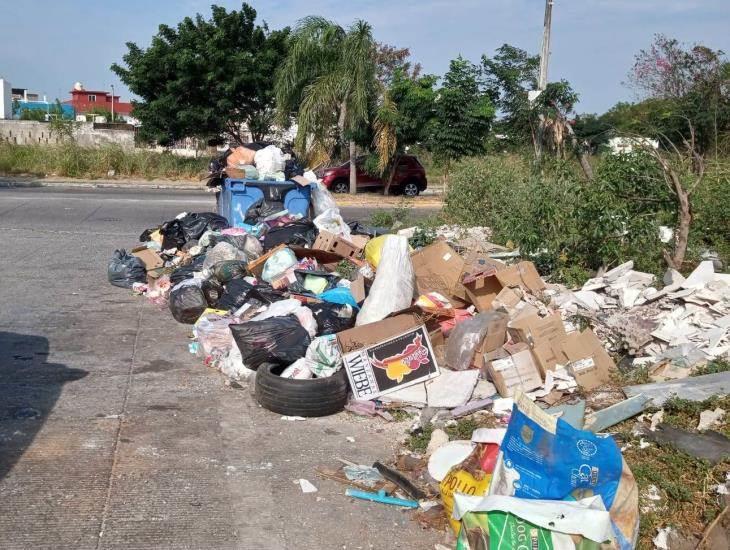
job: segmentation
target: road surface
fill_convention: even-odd
[[[336,464],[336,456],[363,464],[389,459],[405,427],[344,414],[301,422],[289,422],[257,406],[248,389],[226,387],[222,375],[206,367],[186,349],[190,327],[176,323],[167,312],[106,282],[106,262],[115,248],[134,246],[141,231],[185,211],[211,210],[212,196],[187,192],[40,188],[36,189],[0,189],[0,274],[0,548],[9,549],[218,548],[222,549],[433,548],[442,535],[421,530],[401,509],[345,498],[343,485],[316,477],[315,467]],[[306,478],[320,488],[316,494],[303,494],[295,480]],[[351,219],[364,215],[363,210],[349,209],[343,213]]]

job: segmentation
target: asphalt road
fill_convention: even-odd
[[[224,549],[431,548],[442,539],[438,533],[423,531],[401,509],[345,498],[343,485],[316,477],[315,467],[336,464],[337,457],[365,464],[390,458],[405,426],[343,414],[293,423],[258,407],[247,389],[228,388],[220,374],[203,366],[186,348],[191,327],[175,323],[169,313],[106,282],[106,262],[115,248],[134,247],[140,232],[182,212],[213,209],[212,196],[194,192],[40,188],[36,189],[0,189],[0,270],[0,546],[4,549],[219,548]],[[320,489],[317,493],[303,494],[295,480],[305,477]],[[350,208],[343,213],[349,218],[367,217],[364,209]]]

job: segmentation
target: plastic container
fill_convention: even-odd
[[[218,213],[227,218],[232,227],[246,227],[245,218],[248,211],[254,204],[263,199],[268,203],[281,205],[281,210],[287,209],[290,214],[300,214],[307,219],[310,207],[311,191],[311,186],[303,186],[291,181],[281,182],[225,178],[220,195],[218,206]]]

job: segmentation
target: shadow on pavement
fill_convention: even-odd
[[[48,339],[39,336],[0,331],[0,479],[4,478],[31,444],[55,405],[61,393],[64,384],[84,378],[88,374],[85,370],[73,368],[60,364],[47,362],[50,351]]]

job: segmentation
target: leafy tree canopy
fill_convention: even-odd
[[[266,24],[256,25],[256,10],[244,2],[240,11],[228,11],[223,7],[212,5],[212,18],[206,19],[201,14],[183,19],[176,28],[161,24],[148,49],[144,49],[133,43],[127,43],[128,52],[123,56],[123,64],[113,64],[112,69],[141,101],[135,103],[135,117],[141,120],[143,137],[165,142],[190,136],[205,137],[226,134],[238,142],[242,141],[241,126],[246,123],[255,139],[262,139],[273,124],[274,72],[286,56],[289,28],[270,32]]]

